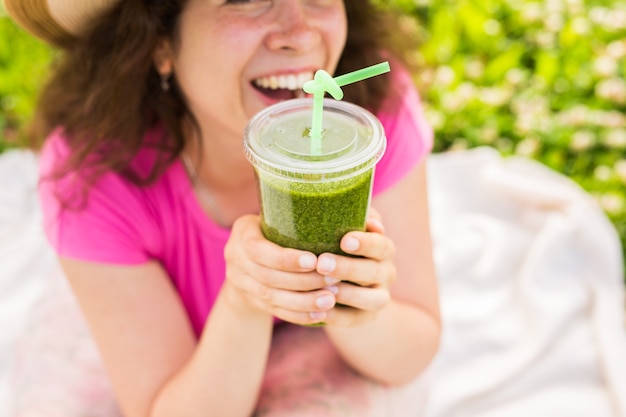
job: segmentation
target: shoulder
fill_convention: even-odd
[[[40,153],[40,170],[39,193],[47,236],[59,254],[75,258],[94,261],[121,263],[140,263],[149,259],[149,254],[159,250],[159,218],[154,209],[156,204],[163,204],[158,195],[167,195],[167,179],[163,178],[148,187],[137,185],[115,172],[109,171],[100,173],[92,180],[87,179],[95,172],[88,162],[78,169],[68,169],[64,168],[73,155],[62,129],[57,129],[47,139]],[[133,161],[139,168],[149,163],[150,154],[141,151]]]
[[[433,131],[425,116],[422,99],[410,73],[400,64],[395,64],[391,74],[391,90],[389,96],[383,103],[380,110],[377,115],[388,133],[393,133],[407,129],[415,130],[424,148],[424,155],[432,150],[433,142]]]
[[[392,186],[417,165],[425,160],[428,154],[432,151],[434,136],[432,128],[426,119],[422,102],[418,91],[412,80],[411,75],[403,66],[397,64],[392,66],[391,77],[391,86],[389,95],[376,115],[383,126],[387,141],[387,147],[385,153],[376,168],[376,176],[374,186],[374,194],[379,193]]]

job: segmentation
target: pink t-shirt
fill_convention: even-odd
[[[80,188],[80,175],[72,174],[55,181],[45,180],[49,173],[67,159],[69,151],[60,128],[48,138],[41,153],[40,166],[42,180],[39,189],[47,237],[60,256],[95,262],[126,265],[139,264],[152,260],[158,261],[168,273],[184,304],[196,334],[200,334],[225,277],[225,267],[223,252],[230,230],[217,225],[205,215],[196,198],[192,186],[181,161],[176,159],[154,184],[143,187],[137,186],[115,173],[104,174],[90,190],[85,205],[78,210],[61,210],[57,196],[74,196]],[[387,150],[376,168],[373,194],[378,194],[390,187],[405,175],[431,151],[433,140],[432,131],[423,116],[420,100],[406,73],[395,72],[394,85],[402,91],[401,100],[388,106],[377,115],[384,127],[387,138]],[[142,150],[132,164],[140,169],[148,167],[153,157],[149,150]],[[146,141],[153,142],[163,133],[158,127],[146,133]]]

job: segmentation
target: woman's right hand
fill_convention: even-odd
[[[335,305],[336,282],[326,282],[324,276],[315,271],[317,259],[313,253],[289,248],[284,248],[269,241],[262,234],[259,215],[244,215],[233,224],[231,235],[225,247],[226,275],[224,287],[228,293],[226,298],[234,308],[252,309],[257,312],[272,315],[284,321],[305,325],[323,322],[328,311]]]

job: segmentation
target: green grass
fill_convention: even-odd
[[[24,126],[32,115],[37,90],[44,80],[47,72],[47,64],[52,60],[53,52],[42,42],[28,35],[5,16],[0,1],[0,153],[8,147],[18,146],[23,138]]]
[[[524,0],[378,0],[392,3],[402,8],[407,15],[403,28],[421,39],[422,46],[409,57],[422,67],[415,78],[423,93],[428,117],[436,131],[436,152],[490,145],[505,155],[522,155],[535,159],[573,179],[595,197],[620,234],[624,249],[626,242],[626,0],[603,1],[567,0],[528,1]],[[36,91],[46,75],[46,65],[54,54],[40,42],[24,34],[0,11],[0,152],[10,146],[17,146],[25,125],[32,113]]]

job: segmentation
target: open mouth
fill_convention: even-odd
[[[280,101],[295,98],[300,98],[306,96],[302,88],[303,84],[313,78],[313,72],[302,72],[304,73],[273,75],[254,79],[252,82],[253,87],[267,97],[272,100]]]

